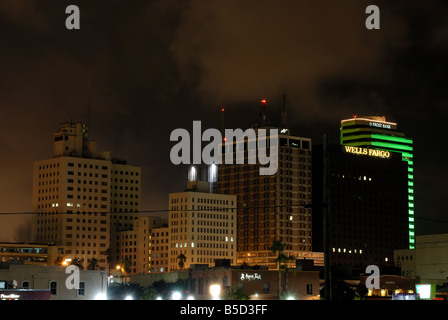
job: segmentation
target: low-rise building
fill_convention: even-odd
[[[67,279],[74,274],[71,272],[66,273],[66,267],[58,266],[41,266],[4,263],[0,263],[0,276],[1,290],[9,290],[8,294],[19,295],[21,290],[50,290],[51,294],[51,300],[93,300],[100,294],[107,295],[107,272],[102,270],[79,270],[79,285],[78,289],[72,289],[70,285],[67,287]],[[69,279],[68,283],[74,283]]]
[[[239,291],[245,295],[250,299],[269,300],[283,299],[304,300],[316,300],[320,299],[319,286],[319,271],[308,271],[282,272],[279,277],[279,271],[269,270],[265,267],[254,267],[222,266],[214,267],[210,268],[205,265],[197,265],[192,268],[190,274],[188,291],[196,300],[208,300],[214,298],[211,289],[212,285],[217,285],[220,290],[219,296],[223,299],[235,299],[230,292],[235,292]]]
[[[64,258],[64,246],[60,246],[44,244],[30,243],[0,243],[0,262],[21,263],[28,265],[49,265],[58,264],[58,258],[62,262]]]
[[[433,235],[424,235],[416,237],[416,242],[415,249],[395,250],[394,253],[394,257],[395,265],[401,267],[401,274],[406,277],[418,279],[420,283],[426,283],[439,285],[443,285],[448,282],[448,234],[435,234]]]

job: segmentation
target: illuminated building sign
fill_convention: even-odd
[[[369,124],[370,126],[382,128],[387,129],[392,129],[391,126],[391,124],[384,123],[378,122],[369,122]]]
[[[435,285],[429,284],[416,284],[416,291],[419,296],[419,299],[433,299],[435,296],[436,289]]]
[[[253,281],[262,280],[262,275],[259,273],[241,273],[240,276],[240,280],[243,281]]]
[[[20,296],[21,295],[10,293],[12,294],[0,294],[0,299],[3,300],[18,300]]]
[[[387,158],[387,159],[391,158],[391,154],[389,151],[373,149],[349,146],[345,145],[345,152],[355,154],[364,155],[382,158]]]

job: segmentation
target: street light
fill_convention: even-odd
[[[107,300],[107,298],[105,294],[103,293],[98,293],[95,298],[95,300]]]
[[[180,300],[182,295],[181,294],[180,292],[176,291],[172,293],[172,299],[175,300]]]
[[[218,300],[220,295],[221,290],[221,286],[218,284],[214,284],[210,286],[210,293],[212,296],[214,300]]]

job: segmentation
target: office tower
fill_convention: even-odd
[[[34,162],[33,173],[33,212],[37,213],[35,220],[34,237],[36,242],[66,246],[64,258],[81,258],[86,269],[89,260],[94,258],[98,260],[100,269],[108,268],[106,258],[107,250],[111,245],[110,239],[111,227],[110,213],[112,204],[120,213],[120,203],[112,202],[112,190],[115,190],[115,182],[112,178],[112,171],[116,166],[115,161],[110,158],[109,152],[97,152],[95,142],[89,139],[88,129],[83,123],[62,123],[54,136],[54,153],[52,158]],[[129,206],[123,206],[122,213]]]
[[[120,160],[113,160],[111,166],[111,203],[110,207],[111,211],[111,225],[117,230],[129,230],[133,228],[133,223],[138,217],[140,209],[141,168],[136,166],[128,165],[126,161]]]
[[[372,116],[362,117],[355,116],[352,118],[342,120],[340,130],[340,141],[341,145],[374,149],[387,151],[402,157],[402,161],[406,163],[408,172],[407,177],[408,211],[408,223],[409,249],[414,248],[415,242],[415,223],[414,219],[415,215],[414,204],[414,176],[413,153],[413,139],[406,137],[404,133],[398,131],[397,123],[386,121],[385,117]]]
[[[121,233],[134,230],[134,225],[139,216],[140,201],[141,171],[140,167],[128,165],[126,161],[122,160],[113,160],[111,164],[110,216],[111,234],[110,255],[111,265],[117,265],[122,263],[124,256],[120,248],[123,240]],[[135,258],[132,264],[136,263]]]
[[[267,265],[271,269],[277,269],[276,254],[270,249],[275,240],[285,243],[284,254],[293,258],[299,258],[310,255],[312,251],[311,234],[311,139],[290,135],[288,129],[282,129],[278,136],[278,169],[275,174],[262,176],[259,171],[260,164],[249,164],[247,150],[247,146],[251,141],[246,142],[244,164],[223,164],[218,167],[218,189],[220,193],[237,195],[237,264],[246,263],[250,265]],[[237,150],[238,146],[233,149]]]
[[[169,210],[170,264],[170,271],[178,269],[184,269],[193,264],[204,264],[213,265],[216,259],[230,259],[234,265],[236,261],[236,196],[210,193],[210,183],[202,181],[189,181],[186,191],[177,193],[170,193],[169,198]]]
[[[328,190],[328,245],[330,266],[343,265],[366,270],[367,265],[388,266],[393,265],[393,250],[407,248],[409,244],[408,233],[408,218],[407,163],[402,161],[401,155],[375,149],[335,145],[327,146],[328,166],[324,169],[324,154],[322,145],[313,145],[313,250],[324,251],[324,194],[323,173],[327,172]]]

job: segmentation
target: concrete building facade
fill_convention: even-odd
[[[216,267],[210,268],[202,266],[193,267],[190,273],[189,284],[189,293],[197,300],[209,300],[213,298],[210,288],[211,285],[217,285],[221,286],[220,299],[232,299],[226,292],[232,289],[240,289],[250,300],[277,300],[280,292],[281,299],[307,300],[320,300],[319,285],[319,271],[302,271],[290,272],[279,277],[279,272],[265,268],[245,268],[226,266],[228,267]],[[287,288],[284,287],[287,282]],[[287,281],[284,280],[287,276]]]
[[[394,257],[395,265],[401,267],[402,276],[417,279],[422,283],[436,284],[441,286],[448,283],[448,234],[435,234],[431,235],[426,235],[416,236],[415,249],[394,250]]]
[[[92,270],[80,270],[79,283],[79,289],[69,289],[66,284],[67,278],[71,275],[66,272],[66,268],[59,266],[36,266],[17,264],[0,264],[0,282],[6,282],[9,289],[18,290],[23,289],[30,290],[43,289],[51,291],[51,300],[95,300],[98,294],[102,294],[107,295],[107,275],[106,271]]]
[[[54,135],[54,153],[52,158],[34,162],[33,173],[33,210],[36,214],[34,221],[33,236],[34,242],[62,246],[66,247],[65,254],[66,258],[78,258],[83,261],[85,269],[91,259],[97,259],[100,270],[108,269],[107,253],[110,248],[113,264],[117,248],[115,241],[111,241],[115,236],[116,231],[132,228],[132,224],[139,209],[140,193],[140,168],[127,165],[125,161],[112,159],[109,152],[96,150],[96,141],[90,140],[87,126],[78,122],[60,124],[58,130]]]
[[[290,135],[288,128],[279,131],[278,142],[278,168],[276,174],[263,176],[259,175],[260,164],[249,164],[247,146],[252,142],[249,138],[245,144],[244,164],[225,164],[219,165],[218,176],[218,193],[237,195],[237,212],[238,236],[237,263],[268,265],[270,269],[277,269],[276,254],[269,249],[275,240],[280,241],[285,244],[284,254],[297,259],[304,253],[312,252],[311,207],[311,156],[312,150],[311,139]],[[234,145],[234,150],[240,150],[241,146]]]
[[[212,265],[216,259],[230,259],[234,265],[236,262],[236,196],[212,193],[209,193],[209,184],[207,188],[203,190],[192,189],[182,192],[169,194],[169,206],[170,210],[169,217],[170,257],[169,261],[170,265],[170,270],[174,270],[187,268],[192,264],[199,263]]]

